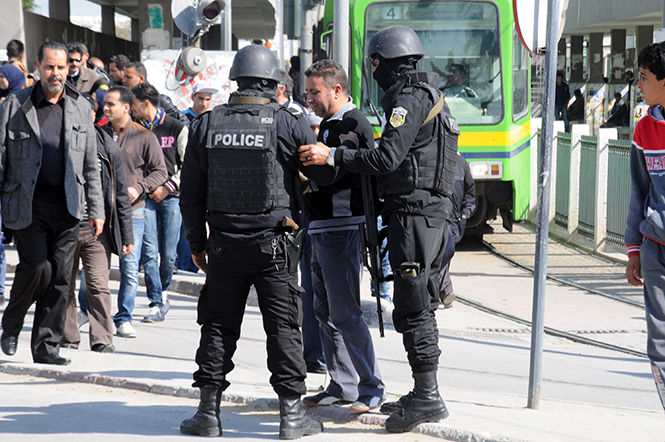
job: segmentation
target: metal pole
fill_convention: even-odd
[[[222,18],[222,50],[228,51],[232,51],[232,0],[226,0],[226,6],[223,13]]]
[[[301,65],[299,74],[301,78],[300,85],[300,91],[301,96],[305,96],[305,90],[306,86],[303,73],[312,63],[313,39],[313,31],[314,9],[302,9],[301,43],[300,56]]]
[[[349,0],[342,0],[340,1],[335,1],[334,8],[333,41],[333,58],[342,65],[348,76],[349,68]]]
[[[277,45],[278,58],[280,64],[280,68],[283,68],[284,64],[284,0],[276,0],[276,24],[275,37]]]
[[[531,345],[528,408],[537,409],[539,405],[541,386],[542,358],[544,327],[544,312],[547,268],[547,251],[549,224],[549,220],[552,150],[555,86],[557,59],[557,46],[559,23],[559,0],[548,1],[545,90],[541,143],[541,170],[539,175],[538,192],[538,205],[534,287],[533,301]]]

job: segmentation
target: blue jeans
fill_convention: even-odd
[[[139,208],[132,211],[132,216],[134,239],[134,247],[132,253],[125,255],[120,254],[119,261],[121,275],[120,286],[118,293],[118,312],[114,317],[115,326],[119,326],[123,322],[132,322],[132,313],[134,309],[139,280],[138,275],[138,266],[141,253],[145,222],[145,208]]]
[[[315,233],[310,235],[312,242],[312,283],[314,291],[314,311],[320,324],[321,337],[326,363],[331,380],[326,390],[327,393],[345,400],[355,400],[359,395],[384,396],[384,388],[376,359],[371,335],[364,319],[360,301],[360,288],[362,264],[359,232],[358,229]]]
[[[145,225],[141,261],[145,275],[146,294],[150,302],[150,306],[163,306],[162,291],[167,290],[171,281],[175,264],[176,252],[182,220],[179,205],[179,198],[170,196],[158,203],[148,197],[146,201],[145,214]]]
[[[558,120],[563,120],[564,122],[565,131],[569,133],[569,125],[567,113],[567,106],[565,105],[555,105],[555,119]]]
[[[381,269],[383,276],[391,275],[391,269],[389,259],[389,254],[387,250],[387,240],[388,239],[384,238],[381,244],[380,249],[381,253],[385,252],[385,255],[381,262]],[[380,297],[388,301],[392,301],[392,296],[390,292],[391,283],[389,281],[379,282],[379,287]],[[381,216],[377,216],[377,228],[379,232],[382,230],[383,224]],[[374,289],[374,284],[370,284],[370,288],[372,296],[375,296]]]
[[[180,235],[176,250],[177,251],[176,264],[178,270],[182,270],[191,272],[196,273],[199,269],[194,264],[191,255],[190,246],[187,240],[184,227],[184,223],[181,223]]]
[[[314,299],[314,294],[312,284],[311,259],[311,239],[306,234],[303,244],[301,257],[299,262],[300,274],[301,277],[300,284],[305,291],[301,293],[302,309],[302,333],[304,357],[306,364],[310,365],[325,364],[318,320],[316,318],[313,307]],[[309,227],[309,222],[304,213],[301,212],[299,222],[301,228],[306,229]]]
[[[80,276],[80,285],[78,297],[79,304],[81,312],[87,313],[87,288],[85,276],[85,271],[81,269]]]

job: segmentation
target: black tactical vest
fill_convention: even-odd
[[[208,159],[208,173],[207,206],[208,210],[237,214],[257,214],[271,211],[278,208],[288,208],[290,199],[285,189],[283,168],[277,159],[277,127],[276,114],[280,106],[276,102],[267,104],[229,104],[216,107],[210,114],[207,139]]]
[[[404,160],[395,171],[387,175],[377,177],[377,185],[380,196],[409,194],[416,189],[422,189],[431,190],[446,196],[452,193],[455,180],[457,157],[457,147],[459,130],[456,119],[450,114],[445,104],[438,113],[432,118],[434,126],[434,135],[428,144],[411,147]],[[441,95],[439,91],[425,83],[418,83],[408,86],[421,88],[427,90],[436,105],[439,101]],[[430,122],[426,120],[422,126]]]

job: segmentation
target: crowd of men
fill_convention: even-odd
[[[436,75],[416,70],[423,51],[417,35],[405,26],[391,26],[376,34],[369,43],[375,79],[387,95],[381,102],[387,119],[380,142],[376,146],[371,124],[352,102],[345,70],[334,60],[320,60],[305,69],[306,99],[293,99],[293,79],[299,72],[282,72],[273,53],[262,45],[250,45],[237,52],[228,77],[239,85],[226,104],[209,109],[215,87],[202,81],[192,87],[192,107],[181,111],[149,81],[145,66],[122,55],[112,56],[107,67],[81,43],[46,42],[40,47],[34,74],[25,71],[21,42],[9,42],[16,59],[0,68],[0,88],[7,89],[0,107],[0,171],[2,223],[13,235],[20,260],[2,320],[1,349],[13,356],[28,308],[36,303],[30,350],[36,363],[67,365],[71,361],[58,353],[61,347],[79,348],[81,322],[89,322],[91,351],[114,352],[113,336],[137,338],[133,317],[141,266],[149,308],[141,320],[147,323],[164,321],[169,311],[168,290],[174,269],[206,272],[206,282],[198,300],[198,318],[202,330],[193,383],[202,392],[197,414],[181,423],[181,433],[215,437],[223,432],[218,411],[237,343],[249,287],[256,287],[266,333],[270,380],[280,400],[280,438],[291,439],[322,432],[322,423],[305,415],[306,406],[346,405],[356,414],[379,408],[390,416],[385,427],[392,432],[411,431],[418,423],[442,420],[449,414],[437,388],[438,334],[434,313],[441,299],[448,308],[454,299],[446,268],[475,202],[468,166],[456,151],[459,130],[438,88]],[[359,305],[366,204],[377,205],[387,226],[388,261],[394,275],[393,323],[403,338],[414,380],[414,389],[395,402],[385,403],[384,387],[369,330]],[[120,277],[116,314],[112,314],[109,280],[110,254],[119,255]],[[329,373],[329,382],[323,392],[304,398],[306,372]],[[81,260],[84,273],[78,311],[75,290]],[[376,174],[377,185],[361,177]]]

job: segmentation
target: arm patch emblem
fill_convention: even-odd
[[[394,108],[390,117],[389,122],[393,127],[397,128],[405,123],[406,116],[408,111],[404,107],[399,106],[399,107]]]

